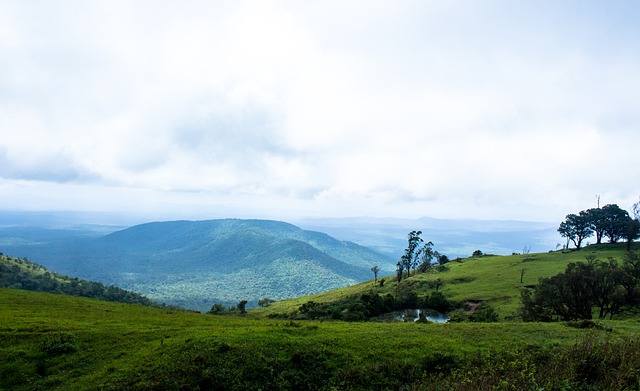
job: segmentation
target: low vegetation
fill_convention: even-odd
[[[256,318],[252,316],[216,316],[11,289],[0,289],[2,312],[0,319],[0,389],[25,390],[54,389],[72,390],[169,389],[290,390],[369,389],[463,390],[518,389],[583,389],[588,384],[591,389],[615,390],[638,389],[637,376],[640,370],[640,342],[636,336],[640,328],[638,321],[602,321],[597,328],[570,327],[562,323],[451,323],[447,324],[322,322]]]

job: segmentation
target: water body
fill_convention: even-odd
[[[420,319],[421,309],[413,309],[411,310],[399,311],[395,317],[395,321],[411,321],[415,322]],[[429,321],[437,323],[444,323],[448,322],[450,318],[446,314],[438,313],[437,312],[434,316],[431,311],[430,314],[424,317]]]

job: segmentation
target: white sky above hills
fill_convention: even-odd
[[[640,24],[640,2],[634,1],[187,1],[0,1],[0,210],[74,210],[128,212],[170,217],[259,217],[283,219],[308,216],[457,217],[559,221],[567,214],[595,206],[598,193],[602,204],[615,203],[628,210],[640,194]]]

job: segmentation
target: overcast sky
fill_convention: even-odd
[[[88,210],[147,213],[179,217],[232,217],[287,218],[311,216],[450,217],[559,221],[567,214],[596,206],[596,195],[601,195],[601,204],[616,203],[628,210],[640,195],[640,1],[444,1],[155,1],[44,1],[0,0],[0,210]]]

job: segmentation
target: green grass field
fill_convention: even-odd
[[[525,323],[514,320],[495,323],[410,323],[303,321],[269,318],[270,314],[290,313],[307,301],[330,302],[373,289],[379,293],[393,292],[397,285],[388,276],[384,287],[374,287],[372,281],[308,297],[288,300],[250,311],[246,316],[219,316],[13,289],[0,289],[0,390],[23,390],[218,389],[222,390],[337,389],[412,389],[416,390],[571,389],[640,389],[640,319],[635,317],[597,322],[595,328],[583,329],[560,323]],[[429,292],[426,281],[440,278],[446,282],[441,289],[451,300],[487,300],[504,317],[517,311],[520,287],[562,271],[569,262],[583,261],[587,254],[601,259],[623,257],[623,247],[604,245],[566,254],[554,253],[472,258],[450,263],[446,271],[414,275],[408,280],[419,293]],[[525,272],[522,284],[520,278],[523,267]]]
[[[181,389],[214,388],[213,385],[237,385],[237,389],[250,389],[257,384],[264,384],[266,389],[295,389],[327,378],[337,384],[364,384],[372,380],[379,384],[396,384],[398,380],[394,367],[414,372],[434,358],[448,362],[460,362],[483,352],[496,350],[511,351],[524,346],[547,348],[572,345],[584,335],[593,334],[608,338],[628,338],[640,332],[639,321],[603,321],[604,327],[612,330],[581,330],[558,323],[437,324],[320,322],[310,321],[295,322],[255,317],[216,316],[100,301],[96,300],[10,289],[0,289],[0,355],[4,358],[0,364],[0,388],[20,390],[55,389]],[[405,381],[416,382],[421,378],[413,373]],[[374,376],[377,370],[381,378]]]
[[[592,255],[603,261],[611,257],[622,262],[626,249],[626,244],[604,244],[590,246],[580,250],[565,253],[557,251],[553,252],[506,256],[486,256],[475,258],[468,258],[448,263],[444,271],[431,271],[421,274],[412,275],[409,279],[414,290],[421,296],[432,290],[425,282],[441,279],[445,282],[441,290],[451,301],[463,301],[468,300],[485,301],[493,307],[502,318],[512,316],[517,313],[520,305],[520,291],[523,286],[536,284],[541,277],[549,277],[564,271],[568,264],[574,262],[586,262],[586,256]],[[309,300],[321,303],[335,302],[346,297],[371,291],[381,294],[394,293],[397,286],[396,276],[385,276],[385,285],[381,288],[375,285],[373,280],[344,288],[304,297],[290,299],[274,303],[267,307],[253,310],[255,314],[263,315],[292,313]],[[640,244],[635,243],[632,250],[640,250]],[[525,273],[521,284],[520,280],[523,268]]]

